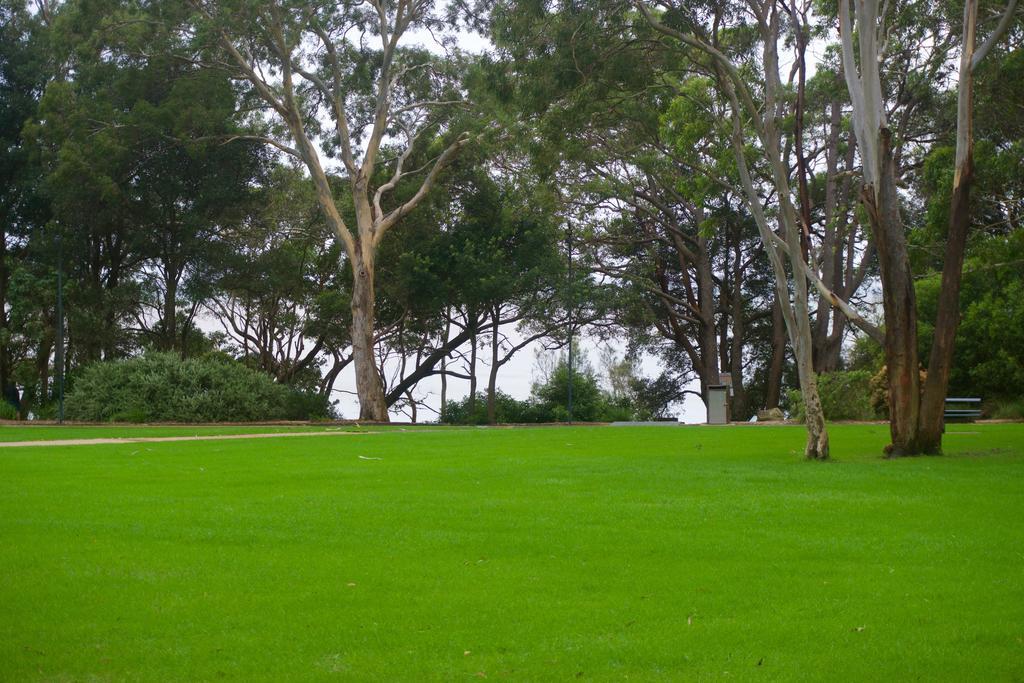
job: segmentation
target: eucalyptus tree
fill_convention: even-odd
[[[791,167],[792,183],[796,189],[794,202],[802,235],[803,261],[813,265],[824,286],[819,287],[812,334],[814,368],[818,372],[834,371],[839,367],[844,338],[850,326],[843,306],[834,304],[827,292],[834,292],[840,301],[853,304],[868,277],[874,275],[875,262],[874,245],[866,228],[856,211],[855,173],[856,141],[845,116],[846,101],[840,66],[834,51],[826,51],[823,58],[812,64],[815,73],[809,75],[809,44],[827,34],[827,28],[814,14],[818,11],[813,0],[787,0],[780,3],[781,17],[779,37],[791,47],[789,74],[782,96],[786,101],[792,123],[786,126],[784,155]]]
[[[915,45],[932,44],[931,58],[899,66],[903,75],[916,66],[922,80],[934,79],[945,66],[949,51],[957,41],[956,18],[945,14],[945,6],[911,2],[897,4],[894,8],[877,0],[840,0],[838,8],[843,70],[853,108],[852,119],[862,162],[863,203],[869,216],[878,253],[885,315],[885,347],[889,385],[891,443],[887,450],[894,456],[941,452],[944,405],[959,314],[959,293],[963,260],[970,223],[970,190],[973,178],[973,79],[976,69],[1011,26],[1017,6],[1016,0],[1001,4],[991,17],[986,39],[977,45],[979,1],[964,0],[960,32],[960,59],[956,85],[957,99],[955,172],[942,279],[942,289],[937,308],[935,333],[923,395],[920,387],[916,299],[897,182],[899,160],[895,154],[902,129],[890,122],[893,110],[906,112],[912,105],[898,88],[894,91],[889,66],[894,54],[913,50]]]
[[[444,32],[449,26],[429,0],[368,0],[361,2],[218,0],[191,0],[198,59],[229,71],[249,86],[250,102],[267,114],[266,132],[254,137],[303,162],[314,185],[321,212],[352,266],[351,336],[361,419],[387,421],[388,413],[381,376],[374,359],[375,279],[377,254],[384,236],[428,195],[444,169],[471,140],[468,123],[457,119],[464,105],[459,79],[460,60],[440,58],[425,50],[405,46],[404,40],[415,30]],[[346,197],[352,211],[346,216],[328,174],[328,164],[336,158],[345,173]],[[399,183],[421,173],[418,191],[400,203],[389,203]],[[424,169],[405,166],[414,150],[428,144],[435,153]],[[385,141],[393,140],[402,149],[390,159],[383,154]]]
[[[876,336],[880,333],[825,285],[805,256],[807,227],[800,224],[784,146],[783,120],[788,111],[786,92],[780,76],[780,40],[785,11],[773,0],[750,0],[729,5],[713,3],[711,7],[682,7],[670,0],[653,3],[658,12],[639,0],[637,6],[654,29],[674,42],[694,64],[701,65],[715,79],[728,107],[731,129],[728,133],[746,206],[757,226],[773,270],[776,293],[797,366],[806,413],[808,440],[805,453],[808,458],[821,459],[829,457],[828,437],[817,388],[813,359],[813,344],[809,310],[809,282],[865,331]],[[775,205],[766,205],[752,169],[758,161],[766,166]],[[764,87],[757,91],[745,74],[754,69]]]
[[[796,173],[799,178],[799,203],[800,221],[810,238],[808,254],[812,254],[826,288],[851,305],[859,303],[864,285],[877,275],[877,260],[869,228],[857,210],[858,196],[856,189],[856,140],[844,113],[846,102],[841,92],[841,77],[830,63],[818,64],[818,71],[796,95],[798,108],[802,110],[799,127],[795,122],[794,132],[804,127],[799,144],[794,133],[794,152],[806,144],[808,148],[797,153]],[[837,306],[819,289],[812,332],[815,371],[827,372],[839,369],[846,332],[850,326],[843,308]]]
[[[960,289],[968,234],[971,226],[971,192],[974,181],[974,80],[978,67],[1009,28],[1018,4],[1017,0],[1009,0],[981,45],[977,44],[979,0],[965,0],[962,24],[961,53],[957,82],[957,115],[954,175],[949,215],[949,224],[934,336],[928,366],[928,372],[921,400],[921,447],[926,452],[941,451],[944,407],[954,355],[954,344],[959,321]]]

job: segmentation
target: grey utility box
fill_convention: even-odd
[[[729,389],[728,385],[722,384],[720,385],[709,385],[707,388],[707,424],[727,424],[729,421]]]

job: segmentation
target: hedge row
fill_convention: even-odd
[[[84,421],[167,422],[220,422],[307,419],[330,416],[330,408],[321,397],[277,383],[269,376],[221,354],[216,354],[184,360],[173,354],[151,353],[144,356],[123,360],[96,363],[82,369],[66,399],[66,415],[68,419]]]

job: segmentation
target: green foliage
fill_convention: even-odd
[[[826,420],[834,421],[853,420],[861,421],[876,420],[882,417],[873,405],[871,385],[872,373],[867,370],[853,370],[819,374],[818,379],[819,395]],[[791,419],[803,422],[805,417],[803,400],[799,389],[789,391],[788,402]]]
[[[607,397],[602,391],[597,377],[587,362],[581,362],[575,368],[571,378],[573,403],[572,420],[582,422],[607,421],[609,409]],[[565,359],[561,359],[557,364],[546,381],[535,385],[532,392],[534,399],[548,410],[556,422],[568,421],[568,404],[570,380],[569,366]]]
[[[323,399],[315,395],[300,392],[275,382],[267,375],[252,369],[219,353],[183,361],[175,354],[151,353],[145,356],[126,360],[96,363],[82,369],[66,399],[66,414],[68,419],[84,421],[167,422],[215,422],[305,419],[329,415],[329,408]]]
[[[0,400],[0,420],[16,420],[18,417],[18,412],[14,405],[5,400]]]
[[[992,419],[1024,420],[1024,399],[1017,400],[1001,401],[992,406],[986,406],[987,411]]]
[[[874,339],[865,335],[859,337],[855,340],[846,360],[846,367],[851,370],[864,370],[876,373],[885,363],[885,355],[883,347]]]
[[[613,391],[604,390],[592,367],[585,360],[580,362],[572,376],[573,402],[572,421],[577,422],[605,422],[655,419],[664,415],[668,403],[678,398],[678,391],[667,391],[664,378],[648,380],[629,373],[619,378],[612,377]],[[535,384],[530,397],[520,401],[499,391],[495,394],[496,422],[500,424],[550,423],[568,421],[569,369],[564,357],[554,367],[545,381]],[[446,403],[444,422],[450,424],[488,424],[487,395],[479,392],[475,401],[468,396],[463,399]]]
[[[517,184],[497,181],[487,175],[484,164],[466,160],[450,169],[446,192],[435,192],[431,204],[425,204],[395,228],[395,238],[382,244],[380,260],[382,317],[386,317],[390,307],[395,307],[394,317],[411,313],[438,322],[438,311],[454,304],[478,312],[502,305],[517,304],[532,318],[544,318],[543,303],[551,304],[553,288],[564,281],[564,268],[560,258],[558,227],[540,189],[521,176]]]
[[[1010,400],[1024,398],[1024,280],[1021,275],[1024,262],[1024,231],[1019,230],[1008,235],[993,237],[975,246],[965,264],[960,300],[961,320],[956,339],[949,389],[950,395],[967,395],[990,399]],[[918,281],[917,288],[922,358],[927,358],[930,351],[938,295],[941,285],[941,275],[936,274]]]
[[[518,400],[498,390],[495,395],[496,420],[497,424],[517,424],[554,422],[551,411],[531,400]],[[479,392],[474,402],[469,395],[460,400],[451,400],[446,402],[443,422],[449,424],[464,424],[481,425],[488,424],[487,405],[487,394]]]

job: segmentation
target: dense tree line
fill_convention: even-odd
[[[424,0],[374,0],[341,4],[316,0],[46,1],[0,0],[0,381],[5,401],[24,415],[52,415],[59,338],[68,382],[97,363],[158,352],[188,359],[223,353],[325,404],[340,390],[355,390],[362,420],[386,420],[396,410],[418,420],[424,379],[440,377],[442,408],[491,422],[508,419],[511,403],[500,393],[500,373],[513,357],[534,346],[562,350],[575,333],[626,342],[628,359],[655,357],[662,376],[605,382],[603,416],[622,398],[621,417],[658,416],[697,379],[700,395],[728,378],[738,420],[781,405],[802,416],[808,427],[807,457],[827,458],[831,392],[819,397],[818,377],[853,367],[887,375],[893,454],[936,452],[941,448],[942,400],[951,389],[1011,403],[1021,397],[1010,378],[1024,373],[1019,307],[1022,182],[1022,24],[1016,2],[742,0],[441,3]],[[483,55],[461,52],[457,40],[469,30],[486,35],[493,47]],[[55,289],[62,274],[67,327],[58,330]],[[452,381],[469,389],[465,401],[448,400]],[[355,374],[354,388],[338,382],[345,371]]]

